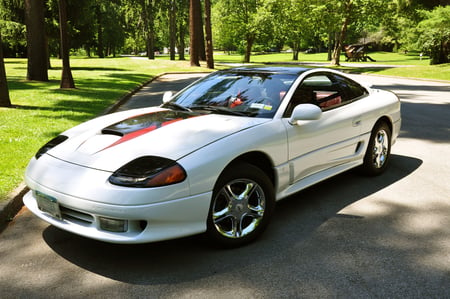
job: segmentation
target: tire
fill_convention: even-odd
[[[228,167],[219,178],[214,189],[207,222],[207,234],[210,240],[222,247],[236,247],[244,245],[252,241],[260,235],[266,228],[274,208],[275,200],[273,184],[265,173],[260,169],[248,163],[240,163]]]
[[[378,175],[384,172],[388,165],[390,159],[391,141],[391,131],[388,125],[384,122],[380,122],[375,125],[372,131],[362,167],[363,172],[367,175],[373,176]]]

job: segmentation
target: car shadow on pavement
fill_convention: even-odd
[[[162,242],[136,245],[122,245],[105,243],[77,236],[50,226],[43,231],[43,238],[51,249],[66,260],[90,272],[119,281],[140,285],[173,284],[205,278],[215,275],[227,275],[241,269],[248,274],[254,273],[255,277],[268,274],[260,273],[261,269],[273,269],[276,273],[276,263],[298,258],[298,250],[303,246],[311,246],[310,240],[319,228],[332,219],[344,219],[350,221],[365,221],[364,216],[339,213],[342,209],[380,191],[405,178],[421,166],[422,161],[416,158],[393,154],[390,167],[383,175],[371,178],[360,176],[356,170],[347,172],[311,187],[279,202],[267,231],[255,242],[244,247],[229,250],[215,248],[209,245],[202,235]],[[359,240],[350,238],[347,242],[359,242]]]

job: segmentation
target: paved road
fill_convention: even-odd
[[[162,101],[162,98],[165,91],[170,91],[175,92],[180,90],[184,87],[205,75],[205,73],[184,73],[182,74],[167,74],[163,76],[157,78],[151,83],[144,87],[138,92],[132,96],[131,100],[127,101],[122,105],[118,107],[117,111],[121,111],[130,109],[161,105]]]
[[[448,84],[379,77],[364,77],[359,78],[396,91],[402,97],[403,125],[400,139],[393,149],[392,166],[385,175],[371,179],[349,172],[315,186],[279,203],[273,221],[262,238],[249,246],[233,250],[219,250],[208,247],[201,236],[144,245],[112,245],[75,236],[59,230],[39,220],[24,209],[0,236],[0,298],[92,297],[207,298],[282,298],[315,297],[375,298],[386,297],[429,298],[449,298],[450,274],[450,146],[450,89]]]

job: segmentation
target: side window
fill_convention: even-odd
[[[342,77],[338,75],[334,75],[334,79],[339,86],[342,95],[343,101],[348,102],[348,101],[352,101],[360,97],[367,95],[367,90],[357,83],[349,79]]]
[[[310,103],[319,106],[323,111],[328,110],[340,105],[342,104],[342,99],[339,86],[326,75],[321,74],[319,75],[313,75],[305,79],[298,87],[294,93],[284,115],[286,117],[290,116],[295,106],[305,103]]]

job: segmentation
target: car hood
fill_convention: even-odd
[[[70,138],[47,152],[51,156],[71,163],[101,170],[113,172],[133,159],[143,156],[159,156],[175,160],[179,159],[196,150],[227,136],[263,123],[270,119],[255,118],[214,114],[200,114],[156,108],[149,108],[122,112],[100,117],[62,133]]]

